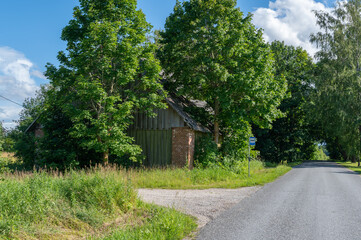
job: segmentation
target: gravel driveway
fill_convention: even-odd
[[[187,214],[195,216],[198,220],[198,227],[201,228],[216,217],[222,212],[226,210],[242,200],[243,199],[251,195],[260,189],[260,187],[244,187],[246,188],[234,189],[216,189],[194,190],[178,190],[156,189],[139,189],[138,194],[141,199],[146,202],[168,207],[172,207]]]

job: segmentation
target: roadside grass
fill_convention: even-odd
[[[115,229],[105,237],[95,238],[89,238],[91,239],[114,240],[142,239],[150,239],[165,240],[182,239],[192,232],[197,228],[197,225],[194,218],[190,217],[179,212],[173,209],[153,206],[149,205],[144,207],[148,209],[148,213],[153,217],[147,219],[144,224],[140,226],[135,228],[129,227],[125,229]]]
[[[185,169],[151,169],[131,170],[127,171],[128,177],[136,188],[150,188],[173,189],[195,189],[218,188],[235,188],[262,185],[273,181],[291,170],[292,168],[286,165],[279,165],[275,167],[266,168],[262,162],[258,161],[251,161],[251,170],[250,177],[248,177],[248,170],[244,168],[241,172],[237,173],[221,166],[203,169],[195,169],[191,170]]]
[[[134,239],[183,239],[195,230],[197,226],[194,218],[174,210],[143,203],[138,198],[134,188],[202,189],[209,188],[236,188],[250,186],[261,185],[271,182],[291,170],[290,166],[284,165],[265,164],[259,161],[251,161],[251,178],[247,175],[247,163],[241,163],[233,169],[219,165],[211,168],[190,170],[186,169],[123,169],[115,166],[97,167],[85,170],[62,172],[55,171],[30,173],[17,171],[13,172],[5,171],[0,174],[0,239]]]
[[[345,167],[346,167],[351,170],[359,174],[361,174],[361,167],[358,167],[358,163],[346,162],[336,161],[336,163],[337,163]]]
[[[142,203],[137,197],[136,192],[131,185],[125,178],[124,172],[114,168],[98,168],[93,170],[83,171],[71,171],[63,174],[55,171],[50,173],[41,172],[32,174],[21,172],[0,174],[0,239],[122,239],[183,239],[197,227],[194,218],[180,213],[172,209],[167,209]],[[168,238],[164,236],[173,236]]]
[[[295,162],[286,163],[287,166],[292,167],[292,168],[301,164],[305,162],[303,161],[293,161]]]

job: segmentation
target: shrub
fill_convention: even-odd
[[[211,137],[212,136],[204,136],[197,139],[196,140],[195,152],[194,156],[195,162],[195,167],[205,168],[215,164],[219,161],[220,154],[218,150],[218,148],[216,144]]]

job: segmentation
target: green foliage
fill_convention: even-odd
[[[160,66],[154,56],[155,46],[147,40],[146,36],[149,32],[151,27],[146,21],[143,13],[137,9],[136,0],[130,0],[126,1],[118,0],[101,1],[97,0],[80,0],[80,6],[74,9],[74,17],[63,30],[61,39],[67,42],[67,53],[59,51],[58,58],[61,64],[59,68],[49,64],[47,66],[46,75],[50,80],[53,87],[48,93],[51,99],[46,106],[47,116],[51,115],[56,108],[71,124],[64,129],[65,133],[61,136],[69,136],[78,142],[71,140],[67,142],[67,138],[61,138],[68,146],[77,143],[77,149],[81,148],[87,151],[102,154],[103,161],[107,162],[110,154],[120,157],[128,154],[132,160],[142,151],[139,147],[133,144],[133,139],[127,136],[126,131],[132,120],[132,114],[138,110],[151,114],[153,109],[166,107],[161,101],[164,95],[159,79]]]
[[[10,172],[10,170],[8,166],[10,163],[9,159],[4,157],[0,157],[0,174],[8,172]]]
[[[315,56],[318,60],[315,83],[315,91],[313,95],[313,116],[319,122],[322,127],[324,138],[333,156],[338,157],[343,156],[343,158],[360,159],[361,147],[361,104],[360,66],[361,56],[361,50],[359,43],[361,36],[361,0],[351,0],[346,2],[342,1],[337,4],[331,13],[321,12],[317,12],[318,24],[323,31],[315,34],[311,37],[311,41],[319,46],[320,50]]]
[[[246,121],[242,121],[240,120],[238,124],[239,124],[237,128],[228,128],[226,132],[227,134],[224,138],[224,140],[222,144],[221,149],[223,156],[230,156],[237,159],[242,161],[247,159],[248,157],[249,145],[249,136],[252,136],[250,124]]]
[[[102,155],[94,150],[83,149],[80,145],[78,139],[72,136],[69,132],[73,124],[69,117],[61,110],[61,108],[54,103],[49,103],[54,101],[54,98],[48,99],[48,106],[46,111],[44,111],[41,117],[41,121],[44,132],[44,137],[37,139],[38,144],[37,145],[38,153],[36,157],[36,165],[43,168],[45,167],[57,168],[61,170],[73,168],[89,166],[90,163],[95,164],[102,162]]]
[[[0,124],[0,152],[4,150],[5,138],[5,130],[2,125],[1,121]]]
[[[36,139],[34,135],[30,134],[24,134],[24,132],[27,128],[26,123],[30,124],[29,121],[24,121],[12,131],[11,135],[15,142],[14,147],[15,152],[15,156],[21,160],[22,167],[26,169],[32,169],[35,164],[35,162],[37,158],[37,148]]]
[[[197,167],[204,168],[209,167],[215,164],[219,161],[220,153],[217,144],[213,141],[211,136],[203,136],[205,137],[200,137],[196,139],[194,158],[195,160],[194,166]]]
[[[286,78],[288,86],[287,98],[283,99],[279,109],[284,113],[284,117],[277,119],[273,124],[271,129],[264,129],[254,126],[253,132],[257,139],[256,149],[260,150],[262,158],[268,161],[274,162],[306,160],[310,159],[313,153],[314,137],[313,132],[315,128],[312,118],[308,120],[309,116],[307,110],[307,106],[312,89],[312,82],[314,65],[311,58],[305,50],[286,45],[282,42],[275,41],[271,45],[271,49],[274,54],[276,70],[275,78]]]
[[[8,152],[13,152],[14,150],[14,146],[15,142],[13,138],[9,135],[11,133],[8,133],[5,138],[2,147],[3,145],[3,151]]]
[[[14,151],[13,150],[14,141],[9,134],[11,131],[6,129],[2,126],[2,122],[0,122],[0,154],[1,152],[1,151],[10,152]]]
[[[317,146],[316,149],[315,153],[314,153],[312,161],[313,160],[329,160],[329,158],[326,154],[324,146],[320,145],[321,146]]]
[[[35,119],[38,119],[41,115],[43,111],[43,107],[46,97],[46,93],[49,87],[50,86],[42,86],[36,93],[34,98],[30,98],[26,99],[23,103],[23,108],[19,115],[20,116],[19,120],[18,125],[15,129],[11,130],[8,135],[10,139],[14,142],[12,149],[15,153],[15,156],[21,160],[24,167],[28,169],[32,169],[35,164],[38,157],[37,151],[39,142],[35,137],[33,133],[29,133],[25,134],[25,132]]]
[[[342,145],[338,142],[338,138],[336,137],[325,137],[324,135],[325,140],[327,143],[327,151],[329,152],[328,156],[329,154],[330,159],[336,160],[340,160],[349,161],[348,156],[345,150]]]
[[[239,130],[243,132],[250,122],[267,128],[273,120],[281,115],[277,107],[284,95],[286,87],[284,78],[274,78],[274,72],[272,54],[270,48],[263,40],[261,30],[257,30],[251,22],[251,16],[243,17],[243,13],[237,8],[235,0],[216,0],[207,1],[192,0],[183,2],[177,1],[174,11],[166,20],[165,31],[160,33],[158,54],[167,79],[166,86],[170,90],[194,99],[204,100],[215,110],[212,118],[208,120],[214,123],[215,135],[217,140],[219,126],[224,135],[244,139],[248,136],[238,134]]]
[[[248,141],[244,141],[242,137],[239,139],[243,142],[238,142],[236,138],[227,138],[227,141],[223,142],[221,149],[217,146],[210,136],[200,137],[201,138],[196,139],[195,153],[194,157],[195,161],[195,167],[200,169],[211,168],[222,168],[234,173],[239,174],[244,174],[248,173],[248,157],[249,153],[248,146]],[[252,159],[254,163],[257,162],[262,163],[260,160],[260,152],[255,150],[251,149],[250,154]]]
[[[79,146],[78,139],[72,137],[69,133],[72,123],[69,117],[65,115],[61,108],[56,104],[57,98],[52,93],[52,86],[42,86],[34,98],[26,99],[23,105],[23,109],[20,115],[19,125],[13,130],[8,133],[8,138],[14,141],[13,148],[17,156],[21,161],[22,166],[17,166],[30,170],[35,166],[39,168],[49,167],[54,169],[56,168],[62,170],[72,168],[89,166],[90,162],[94,164],[100,163],[102,156],[97,152],[85,149]],[[34,137],[34,129],[40,125],[45,134],[44,137]],[[33,128],[26,132],[25,131],[36,118],[37,120]]]

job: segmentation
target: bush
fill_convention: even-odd
[[[235,174],[244,175],[248,174],[248,159],[240,159],[234,156],[226,156],[223,160],[223,166],[227,168],[230,171],[234,172]],[[265,168],[265,163],[258,159],[251,158],[250,167],[253,171],[257,171],[261,170]]]
[[[228,138],[222,143],[222,147],[219,149],[211,137],[212,136],[205,136],[207,137],[202,137],[196,140],[195,155],[195,168],[210,168],[218,167],[226,169],[237,174],[244,174],[248,172],[248,145],[244,138],[239,136],[238,138]],[[251,150],[251,159],[256,160],[251,162],[256,162],[261,164],[263,168],[265,164],[261,163],[260,152],[256,150]]]
[[[17,129],[13,130],[12,135],[15,142],[14,146],[15,156],[21,160],[24,168],[28,169],[32,169],[34,165],[37,158],[37,151],[36,153],[37,145],[36,140],[34,136],[29,134],[24,134],[25,128],[25,126],[19,126]]]
[[[216,144],[213,140],[211,136],[204,136],[197,139],[196,140],[194,157],[195,161],[195,167],[205,168],[211,166],[215,164],[219,161],[220,155],[220,153]]]
[[[9,172],[10,170],[8,166],[9,164],[9,159],[4,157],[0,157],[0,174],[2,173]]]

